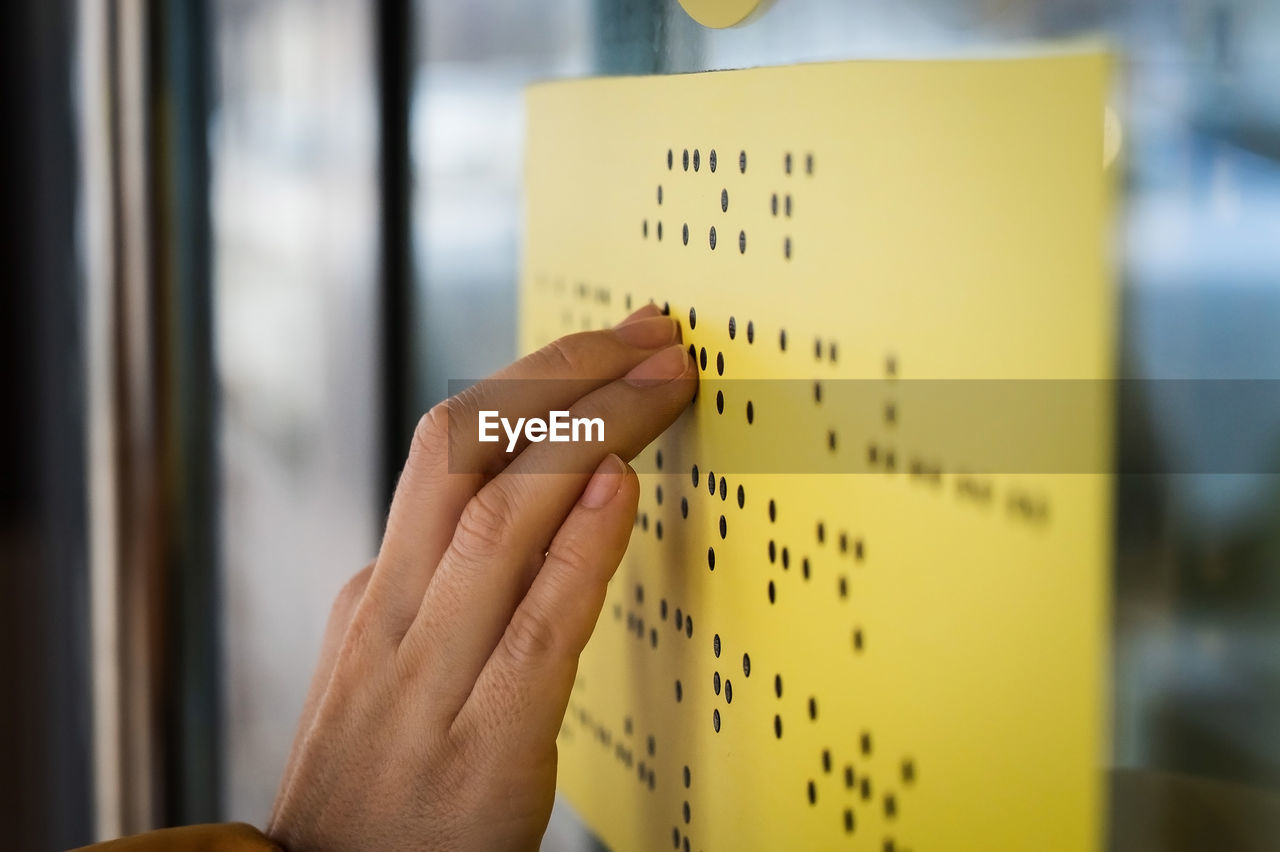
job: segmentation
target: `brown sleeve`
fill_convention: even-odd
[[[258,829],[243,823],[200,825],[165,829],[105,842],[86,847],[77,852],[159,852],[163,850],[175,850],[179,852],[283,852],[283,848],[263,835]]]

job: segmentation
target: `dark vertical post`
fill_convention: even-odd
[[[0,126],[4,126],[5,154],[0,159],[0,406],[0,619],[0,817],[6,849],[56,849],[79,845],[92,839],[91,705],[83,348],[75,220],[77,167],[74,144],[73,66],[75,26],[74,3],[69,0],[24,0],[6,5],[0,36]]]
[[[164,572],[164,609],[161,615],[163,684],[164,824],[180,824],[215,821],[219,818],[221,770],[219,615],[215,466],[216,380],[214,375],[208,133],[210,38],[207,3],[152,0],[148,30],[150,171],[156,335],[161,508],[160,557]]]
[[[380,146],[381,273],[382,397],[383,424],[382,435],[383,482],[382,491],[389,502],[405,458],[416,421],[409,385],[411,372],[409,336],[412,330],[411,299],[413,276],[411,250],[410,208],[412,202],[413,178],[409,140],[413,31],[414,17],[410,0],[385,0],[375,4],[377,49]]]

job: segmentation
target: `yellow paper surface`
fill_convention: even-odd
[[[613,849],[1083,850],[1101,843],[1107,698],[1109,477],[1101,473],[963,473],[945,423],[914,421],[912,404],[896,401],[892,383],[923,379],[1110,379],[1114,310],[1105,246],[1108,194],[1102,166],[1102,126],[1108,62],[1096,53],[987,61],[863,62],[543,84],[528,90],[526,235],[521,288],[521,348],[529,350],[567,332],[610,324],[651,298],[683,320],[685,340],[709,355],[695,405],[636,462],[645,472],[637,527],[585,655],[560,740],[560,791]],[[1107,470],[1111,415],[1104,404],[1059,430],[1094,472]],[[762,472],[749,463],[770,448],[835,454],[862,473]],[[850,408],[806,397],[810,383],[886,378],[883,406]],[[742,379],[798,379],[793,403],[774,393],[747,423]],[[725,414],[716,411],[717,355],[724,358]],[[726,500],[706,489],[708,472],[726,480]],[[941,475],[912,475],[909,465],[922,459]]]

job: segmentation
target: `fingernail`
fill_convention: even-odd
[[[648,386],[665,383],[680,377],[686,372],[688,364],[688,356],[686,351],[680,344],[666,348],[650,357],[632,369],[624,378],[628,383],[639,386]]]
[[[619,491],[625,471],[625,467],[617,455],[610,453],[599,465],[589,481],[580,501],[583,506],[594,509],[604,507]]]
[[[669,317],[659,315],[630,321],[616,328],[615,333],[622,342],[638,348],[655,348],[669,344],[679,339],[679,329],[677,323]]]
[[[650,302],[631,313],[614,327],[620,326],[642,317],[661,315],[661,311],[654,303]]]

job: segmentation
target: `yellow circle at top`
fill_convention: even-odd
[[[709,28],[727,28],[744,22],[755,14],[764,10],[772,0],[679,0],[685,10],[695,21]]]

